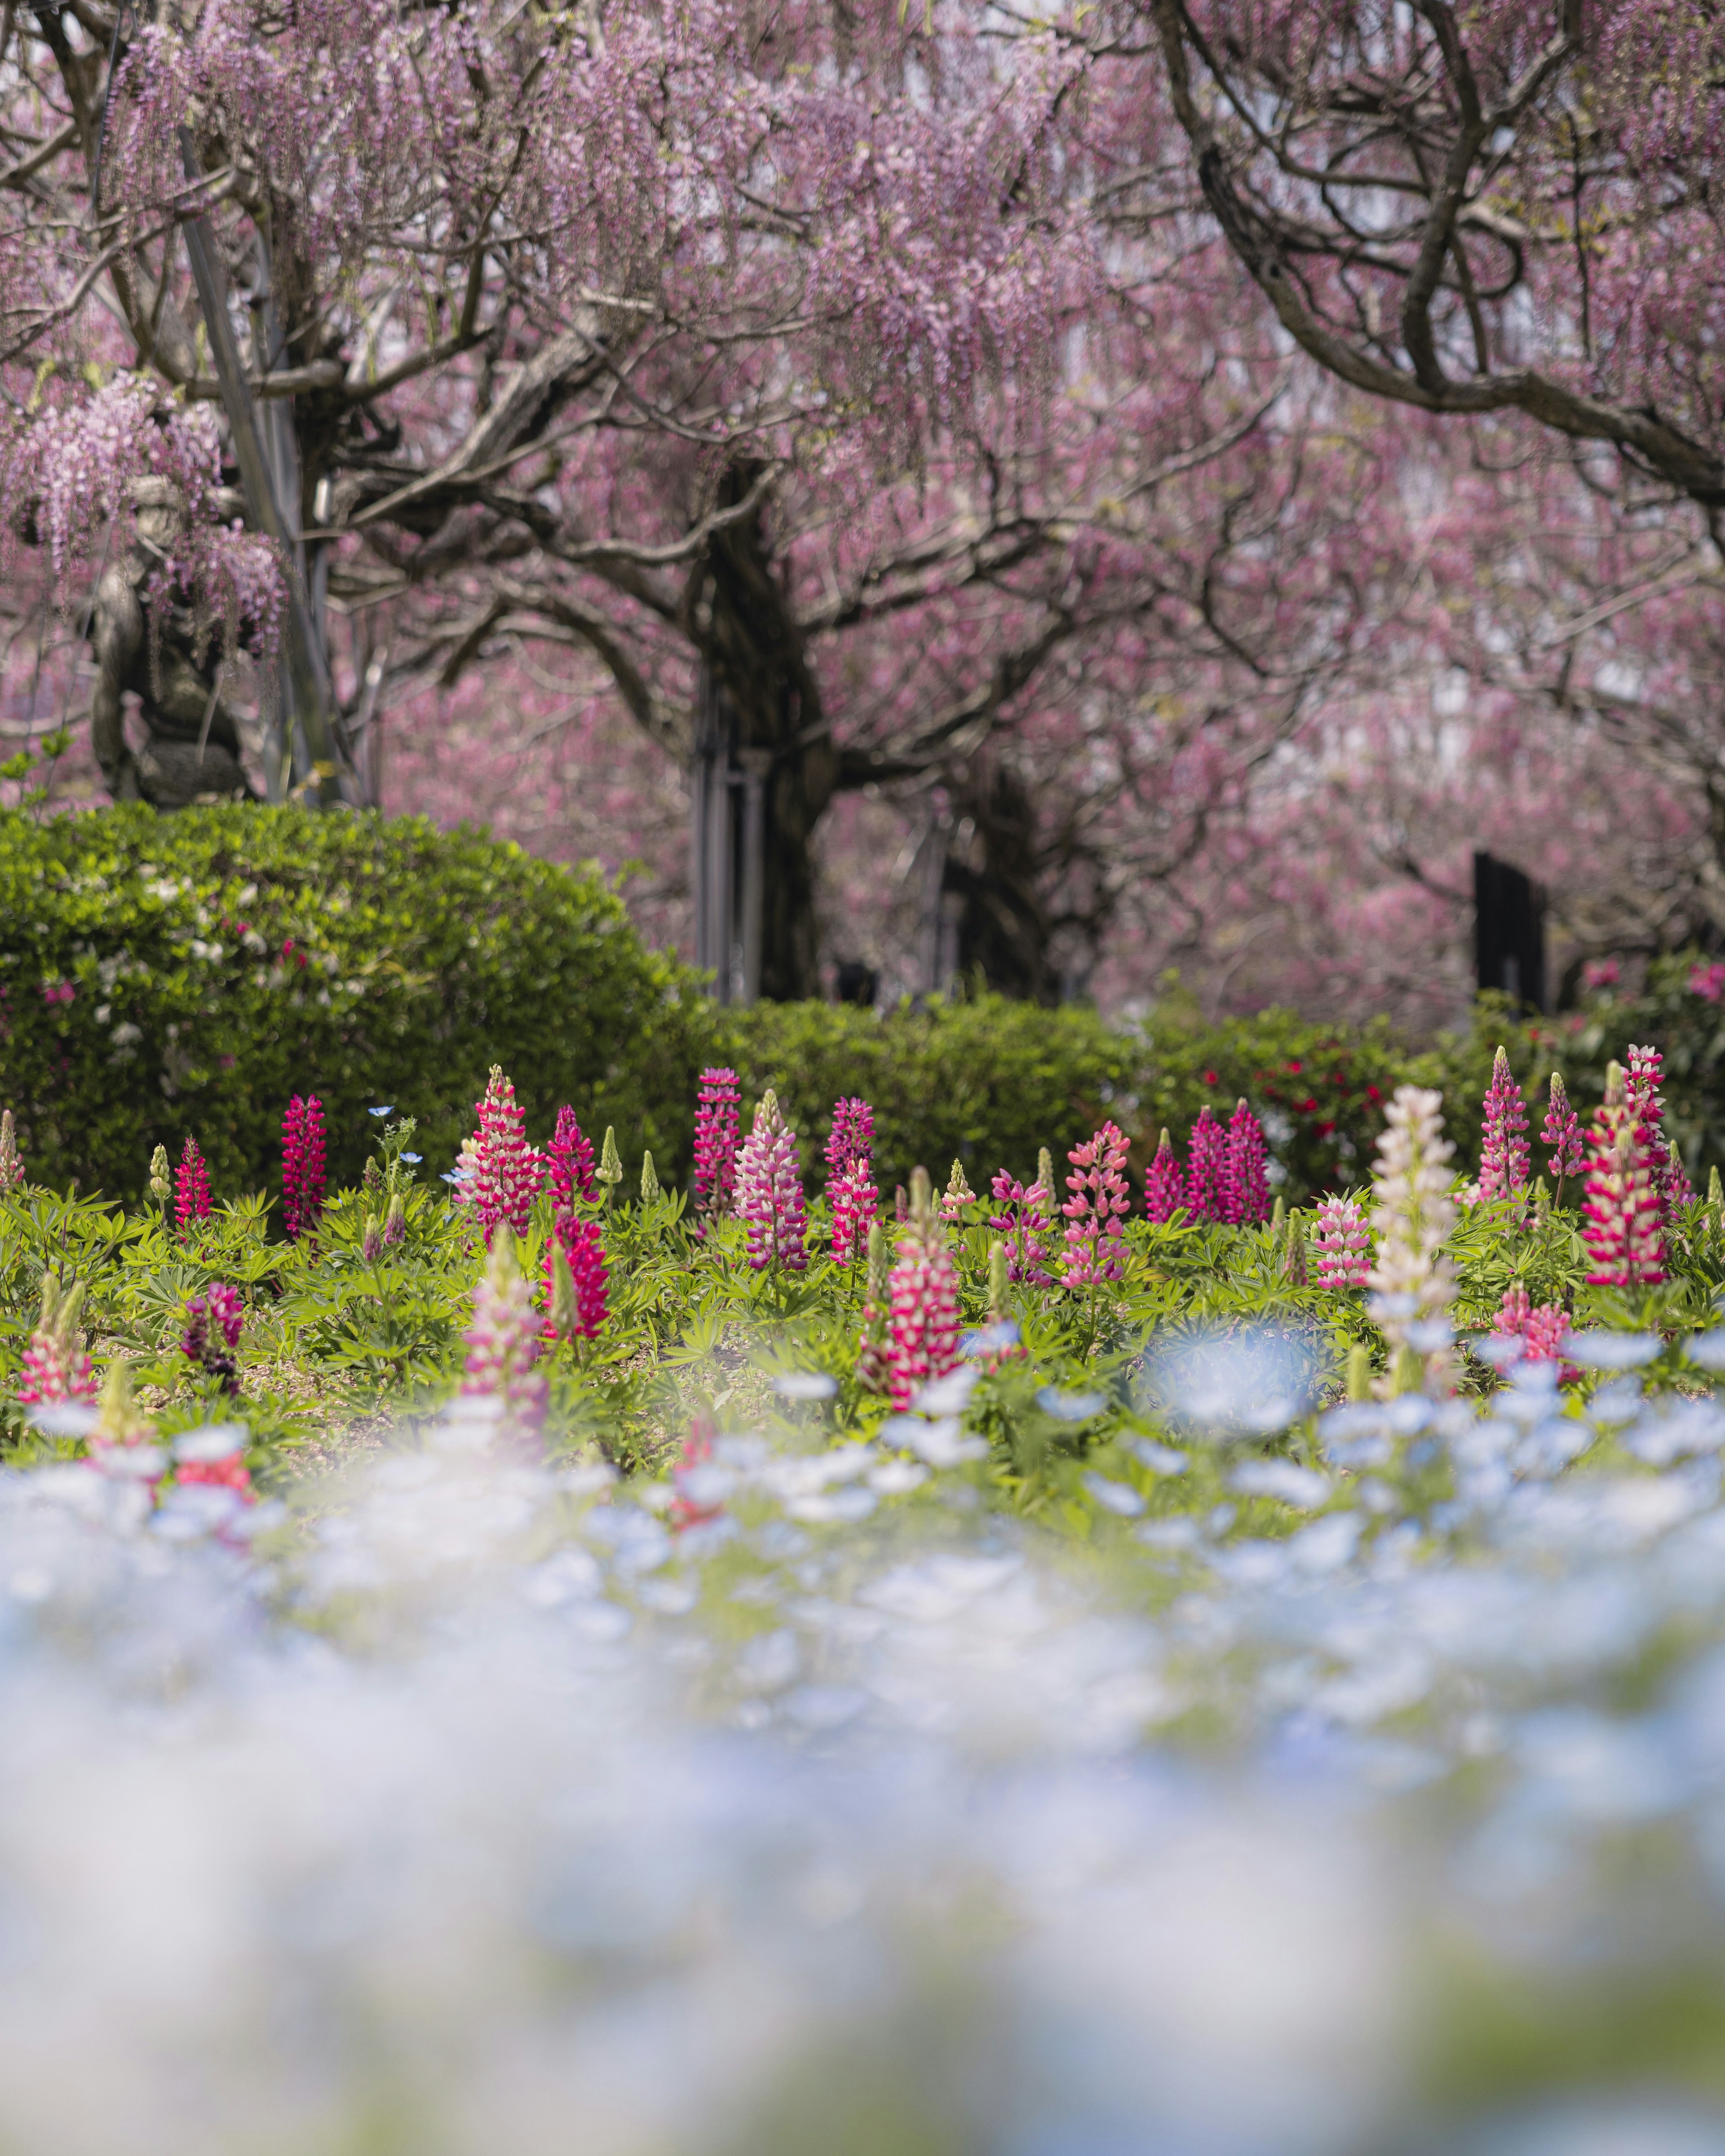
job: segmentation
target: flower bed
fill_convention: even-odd
[[[1705,2150],[1725,2012],[1725,1530],[1721,1194],[1696,1199],[1662,1137],[1658,1060],[1635,1051],[1586,1111],[1585,1159],[1564,1106],[1493,1080],[1476,1183],[1455,1177],[1435,1095],[1406,1087],[1390,1102],[1372,1189],[1290,1214],[1274,1204],[1250,1106],[1168,1138],[1147,1219],[1113,1126],[1051,1158],[879,1184],[868,1102],[839,1104],[822,1197],[809,1199],[809,1151],[773,1096],[742,1118],[727,1075],[706,1074],[692,1200],[495,1070],[446,1183],[405,1112],[380,1108],[364,1178],[331,1194],[322,1101],[289,1102],[287,1237],[186,1148],[131,1213],[41,1190],[0,1124],[0,1279],[13,1467],[0,1477],[1,1662],[11,1763],[0,1842],[0,2123],[22,2146],[218,2152],[397,2144],[422,2150],[1178,2149],[1288,2152],[1488,2147]],[[341,1419],[384,1408],[390,1437],[316,1478],[295,1466]]]

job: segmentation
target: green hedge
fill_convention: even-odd
[[[1053,1011],[990,997],[885,1014],[821,1004],[769,1005],[716,1016],[711,1054],[736,1065],[743,1081],[746,1108],[771,1083],[814,1164],[830,1127],[831,1104],[842,1094],[861,1093],[876,1110],[876,1172],[890,1187],[921,1162],[942,1182],[956,1157],[979,1194],[998,1167],[1028,1181],[1044,1144],[1059,1158],[1109,1116],[1134,1140],[1131,1166],[1140,1180],[1164,1124],[1180,1142],[1205,1104],[1224,1120],[1243,1096],[1263,1115],[1291,1196],[1363,1180],[1384,1097],[1402,1076],[1408,1059],[1387,1026],[1375,1024],[1347,1037],[1279,1011],[1209,1027],[1173,998],[1146,1028],[1117,1029],[1081,1008]]]
[[[490,1062],[505,1062],[537,1127],[567,1099],[602,1129],[607,1121],[675,1158],[685,1142],[698,985],[688,972],[643,948],[617,896],[603,884],[468,831],[444,834],[424,821],[234,805],[162,816],[135,804],[36,822],[21,812],[0,813],[0,1101],[14,1108],[32,1180],[136,1199],[158,1142],[177,1157],[187,1135],[206,1152],[218,1194],[280,1185],[280,1117],[291,1093],[316,1091],[326,1102],[334,1181],[356,1178],[375,1130],[365,1111],[389,1104],[420,1119],[418,1147],[434,1171],[447,1167],[467,1131]]]
[[[442,833],[424,822],[228,805],[164,818],[136,805],[37,822],[24,812],[0,812],[0,1099],[15,1110],[33,1180],[136,1199],[154,1146],[198,1139],[220,1193],[280,1187],[280,1114],[291,1092],[316,1090],[326,1103],[335,1180],[357,1177],[374,1131],[365,1111],[388,1103],[420,1119],[419,1147],[434,1173],[451,1163],[493,1060],[510,1070],[537,1140],[567,1100],[595,1138],[613,1123],[632,1173],[649,1145],[667,1182],[687,1176],[696,1077],[703,1063],[731,1062],[742,1076],[747,1108],[772,1084],[800,1135],[813,1183],[836,1097],[860,1092],[877,1110],[877,1171],[890,1188],[920,1162],[942,1179],[957,1157],[980,1194],[997,1167],[1028,1178],[1042,1144],[1060,1157],[1109,1115],[1129,1133],[1140,1179],[1164,1123],[1181,1142],[1204,1104],[1225,1118],[1242,1095],[1262,1114],[1291,1199],[1364,1182],[1384,1099],[1407,1076],[1442,1087],[1461,1163],[1477,1158],[1477,1109],[1500,1038],[1532,1095],[1557,1062],[1584,1112],[1599,1097],[1605,1060],[1633,1040],[1657,1041],[1670,1055],[1670,1119],[1697,1175],[1725,1154],[1725,1005],[1696,992],[1692,957],[1662,962],[1634,996],[1604,989],[1579,1014],[1523,1025],[1485,998],[1472,1031],[1412,1056],[1385,1024],[1340,1031],[1274,1011],[1213,1026],[1176,993],[1137,1027],[985,997],[880,1014],[817,1004],[717,1010],[688,969],[644,949],[607,886],[470,831]]]

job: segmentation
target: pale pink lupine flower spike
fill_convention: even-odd
[[[520,1271],[511,1235],[495,1234],[486,1266],[475,1291],[472,1318],[465,1333],[466,1354],[461,1391],[464,1395],[495,1399],[501,1403],[506,1424],[520,1435],[536,1437],[542,1426],[548,1403],[548,1389],[545,1373],[536,1367],[542,1321],[534,1306],[529,1285]]]
[[[1319,1206],[1313,1245],[1318,1286],[1335,1291],[1366,1285],[1371,1268],[1372,1249],[1370,1231],[1363,1209],[1357,1201],[1335,1195],[1326,1198]]]
[[[1060,1209],[1066,1220],[1064,1283],[1073,1289],[1120,1278],[1124,1270],[1123,1219],[1130,1204],[1125,1168],[1130,1142],[1110,1121],[1087,1142],[1072,1149],[1067,1156],[1075,1171],[1066,1179],[1072,1195]]]
[[[758,1271],[775,1264],[788,1271],[803,1271],[807,1265],[805,1208],[800,1178],[800,1150],[796,1134],[786,1125],[773,1090],[763,1094],[738,1160],[736,1181],[736,1213],[748,1225],[749,1265]]]
[[[1591,1155],[1584,1204],[1583,1238],[1592,1260],[1590,1284],[1623,1286],[1655,1285],[1665,1278],[1661,1207],[1647,1154],[1642,1118],[1626,1095],[1624,1070],[1615,1062],[1608,1065],[1605,1097],[1589,1138]]]
[[[922,1386],[957,1367],[960,1329],[957,1280],[926,1171],[919,1168],[913,1173],[908,1223],[898,1242],[890,1279],[886,1358],[891,1399],[896,1409],[906,1409]]]

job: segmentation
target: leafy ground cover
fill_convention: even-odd
[[[706,1074],[689,1192],[536,1106],[540,1144],[500,1071],[454,1163],[420,1159],[407,1104],[378,1110],[365,1178],[326,1194],[316,1104],[290,1108],[282,1193],[223,1197],[190,1152],[131,1209],[39,1188],[0,1127],[0,1276],[11,1465],[0,1478],[0,1697],[14,1758],[0,1840],[0,2124],[24,2146],[208,2148],[1373,2151],[1476,2148],[1712,2150],[1725,2113],[1725,1611],[1721,1192],[1695,1197],[1663,1139],[1657,1058],[1635,1050],[1585,1121],[1551,1097],[1539,1142],[1506,1061],[1489,1089],[1476,1179],[1455,1176],[1435,1095],[1406,1087],[1390,1102],[1369,1191],[1290,1212],[1275,1204],[1255,1117],[1199,1118],[1128,1193],[1117,1132],[968,1190],[963,1171],[879,1189],[865,1103],[837,1105],[820,1198],[772,1096],[742,1132],[730,1074]],[[79,2072],[93,2013],[105,2030],[103,2074]]]

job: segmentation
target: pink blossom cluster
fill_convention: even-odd
[[[1716,1005],[1725,997],[1725,961],[1693,964],[1689,973],[1687,985],[1689,992]]]
[[[23,1350],[17,1399],[24,1405],[89,1404],[97,1395],[94,1372],[78,1322],[84,1298],[81,1282],[63,1290],[54,1275],[44,1275],[40,1317]]]
[[[1642,1147],[1661,1207],[1661,1226],[1670,1229],[1680,1207],[1693,1202],[1694,1194],[1685,1167],[1663,1124],[1664,1100],[1658,1089],[1663,1077],[1663,1058],[1657,1048],[1630,1045],[1627,1050],[1628,1067],[1625,1080],[1625,1100],[1638,1117]]]
[[[588,1203],[597,1202],[598,1192],[595,1175],[595,1158],[591,1142],[583,1134],[574,1110],[567,1104],[559,1109],[553,1135],[545,1155],[549,1188],[553,1205],[560,1212],[571,1207],[578,1196]]]
[[[732,1209],[739,1137],[740,1084],[735,1070],[718,1066],[702,1071],[696,1112],[694,1147],[696,1210],[704,1221],[723,1214]]]
[[[1068,1158],[1074,1172],[1065,1179],[1071,1195],[1060,1209],[1067,1221],[1063,1270],[1065,1286],[1076,1289],[1120,1278],[1124,1270],[1123,1220],[1131,1204],[1125,1169],[1130,1142],[1110,1120],[1087,1141],[1070,1150]]]
[[[1186,1183],[1173,1147],[1168,1129],[1162,1129],[1158,1148],[1146,1177],[1145,1213],[1147,1222],[1163,1225],[1186,1205]]]
[[[528,1144],[525,1133],[525,1115],[516,1101],[512,1083],[498,1065],[493,1065],[483,1098],[475,1105],[479,1124],[474,1136],[465,1142],[457,1187],[458,1200],[474,1208],[489,1248],[499,1224],[506,1221],[516,1234],[525,1233],[535,1199],[546,1178],[546,1156]]]
[[[897,1409],[907,1409],[921,1386],[952,1371],[958,1363],[960,1329],[957,1278],[937,1212],[927,1194],[921,1194],[922,1202],[912,1204],[911,1222],[899,1240],[889,1281],[886,1356],[891,1399]]]
[[[1366,1285],[1372,1267],[1372,1238],[1363,1208],[1355,1200],[1334,1195],[1326,1198],[1317,1209],[1317,1226],[1312,1238],[1318,1285],[1328,1290],[1343,1290]]]
[[[212,1204],[210,1183],[207,1164],[195,1141],[188,1136],[175,1176],[176,1214],[177,1226],[182,1234],[210,1214]]]
[[[60,1004],[69,1004],[75,999],[75,990],[71,982],[60,980],[43,983],[42,993],[44,1004],[51,1008]]]
[[[1501,1045],[1496,1053],[1491,1081],[1485,1097],[1479,1192],[1481,1203],[1517,1198],[1528,1187],[1530,1156],[1527,1134],[1528,1121],[1521,1089],[1512,1073],[1505,1049]]]
[[[852,1265],[866,1249],[869,1231],[878,1214],[879,1196],[872,1176],[873,1110],[865,1101],[855,1096],[838,1101],[834,1108],[832,1130],[824,1152],[828,1169],[828,1195],[832,1217],[832,1255],[836,1263]]]
[[[235,1354],[244,1327],[244,1306],[239,1291],[231,1285],[213,1281],[203,1291],[187,1299],[184,1307],[181,1351],[205,1373],[217,1379],[223,1394],[237,1395],[239,1388]]]
[[[1040,1286],[1052,1286],[1054,1276],[1050,1270],[1049,1244],[1053,1225],[1051,1194],[1043,1189],[1040,1180],[1025,1186],[1002,1169],[994,1174],[990,1189],[1000,1212],[990,1216],[989,1225],[1005,1240],[1008,1277],[1014,1283]]]
[[[1644,1119],[1627,1098],[1621,1069],[1614,1063],[1609,1066],[1604,1100],[1589,1137],[1591,1158],[1585,1187],[1583,1237],[1592,1262],[1589,1280],[1594,1285],[1625,1286],[1655,1285],[1665,1278],[1661,1205],[1646,1152]]]
[[[574,1308],[567,1337],[589,1340],[596,1337],[608,1317],[608,1260],[598,1222],[577,1215],[572,1210],[562,1210],[556,1216],[555,1245],[562,1250],[571,1275],[574,1296]],[[544,1301],[548,1312],[555,1312],[554,1254],[548,1247],[543,1262]],[[547,1322],[541,1337],[554,1344],[562,1336],[555,1322]]]
[[[321,1100],[316,1094],[304,1098],[295,1095],[285,1115],[283,1125],[284,1225],[290,1240],[315,1229],[321,1215],[326,1194],[326,1142]]]
[[[1507,1291],[1491,1329],[1497,1337],[1520,1340],[1527,1362],[1561,1362],[1560,1348],[1572,1327],[1569,1316],[1560,1306],[1549,1304],[1533,1306],[1524,1286],[1517,1281]],[[1577,1381],[1582,1373],[1573,1364],[1563,1363],[1559,1381],[1567,1383]]]
[[[1187,1170],[1182,1180],[1175,1152],[1164,1130],[1146,1181],[1146,1216],[1153,1222],[1164,1223],[1182,1208],[1189,1221],[1255,1226],[1269,1219],[1272,1210],[1268,1178],[1267,1150],[1260,1122],[1242,1098],[1225,1128],[1208,1106],[1201,1110],[1190,1132]]]
[[[758,1271],[775,1265],[786,1270],[800,1272],[807,1268],[806,1219],[800,1175],[800,1147],[795,1133],[786,1124],[771,1089],[757,1106],[751,1132],[744,1142],[737,1166],[735,1211],[748,1226],[749,1266]]]
[[[1583,1173],[1585,1167],[1585,1146],[1579,1120],[1569,1101],[1561,1074],[1554,1070],[1550,1079],[1548,1110],[1541,1133],[1542,1142],[1551,1152],[1548,1171],[1557,1182]]]
[[[548,1385],[543,1372],[536,1367],[542,1322],[516,1259],[511,1235],[494,1234],[490,1258],[475,1291],[472,1316],[465,1335],[466,1351],[461,1389],[463,1395],[499,1399],[507,1422],[518,1432],[531,1437],[541,1430],[548,1404]]]

